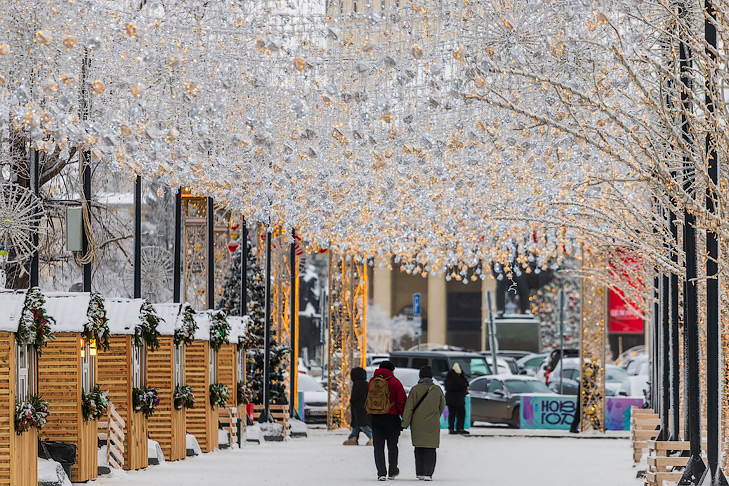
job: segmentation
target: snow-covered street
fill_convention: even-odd
[[[542,486],[637,486],[643,483],[635,478],[635,471],[632,467],[630,443],[627,439],[546,438],[536,437],[497,437],[493,436],[465,437],[443,435],[434,480],[445,485],[490,484],[504,486],[535,484]],[[118,474],[113,478],[98,478],[93,484],[97,486],[117,485],[136,486],[164,486],[168,485],[213,486],[248,484],[295,485],[356,485],[376,482],[371,448],[361,445],[357,447],[340,445],[347,435],[342,431],[312,430],[309,437],[282,443],[269,442],[262,446],[251,445],[241,450],[219,451],[179,462],[150,467],[146,470]],[[400,476],[396,481],[415,482],[413,451],[407,430],[400,440]]]

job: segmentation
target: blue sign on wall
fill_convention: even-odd
[[[413,296],[413,315],[416,316],[420,316],[421,314],[421,294],[419,293],[414,293]]]

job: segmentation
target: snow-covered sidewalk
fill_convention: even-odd
[[[442,437],[434,480],[441,484],[465,486],[475,484],[490,484],[504,486],[535,484],[542,486],[639,486],[643,483],[635,478],[629,441],[624,439],[582,440],[574,438],[508,437],[483,436],[479,437],[446,436]],[[347,435],[343,432],[329,432],[322,430],[309,430],[310,438],[296,439],[287,442],[267,443],[261,446],[252,445],[240,450],[225,450],[133,472],[115,472],[117,477],[97,479],[93,486],[123,485],[128,486],[212,486],[250,484],[291,485],[348,485],[371,484],[376,481],[371,447],[361,445],[357,447],[340,445]],[[413,451],[407,430],[400,440],[400,482],[415,483]]]

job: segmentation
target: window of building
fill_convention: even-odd
[[[184,348],[182,344],[179,344],[174,346],[174,381],[175,386],[182,386],[184,383]]]
[[[237,381],[241,382],[245,381],[246,363],[246,353],[244,347],[237,351],[238,360]]]
[[[31,395],[36,394],[36,353],[32,345],[18,345],[16,349],[16,401],[24,401],[29,399]]]
[[[217,353],[211,346],[209,349],[209,380],[210,384],[217,383]]]
[[[144,345],[138,346],[133,344],[132,349],[132,379],[134,387],[139,388],[145,386],[146,382],[145,378],[146,362],[146,350]]]
[[[90,342],[85,339],[82,339],[81,344],[81,351],[82,377],[81,375],[82,388],[85,393],[89,393],[95,385],[95,371],[96,347],[95,342]]]

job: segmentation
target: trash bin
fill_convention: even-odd
[[[60,463],[69,478],[71,477],[71,468],[73,464],[76,464],[76,445],[73,444],[55,441],[39,441],[38,456],[45,459],[50,459]]]

